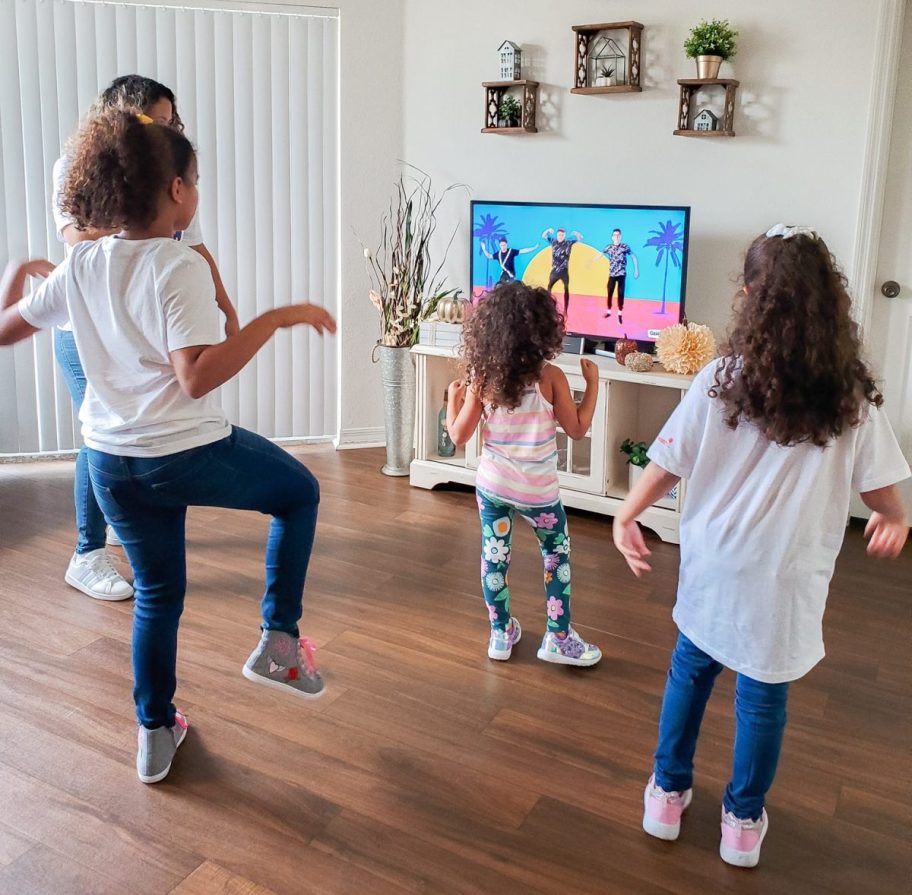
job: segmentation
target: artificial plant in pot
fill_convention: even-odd
[[[614,66],[601,65],[598,70],[596,86],[603,87],[616,86],[617,82]]]
[[[684,44],[684,49],[687,56],[697,61],[697,77],[703,79],[717,79],[721,63],[735,55],[738,32],[731,28],[728,20],[714,19],[710,21],[703,20],[693,28]]]
[[[521,108],[520,104],[514,96],[507,94],[500,103],[498,109],[498,116],[499,120],[504,122],[506,127],[514,127],[518,126],[521,119]]]
[[[418,341],[420,324],[435,311],[440,300],[458,293],[456,289],[445,289],[445,277],[440,274],[456,233],[455,227],[435,267],[431,259],[431,244],[437,229],[439,207],[449,192],[462,185],[451,185],[438,195],[433,190],[430,176],[418,169],[409,167],[397,180],[388,210],[381,219],[379,242],[375,250],[362,246],[372,287],[369,296],[380,317],[380,336],[374,350],[374,361],[379,360],[383,385],[387,460],[382,470],[387,475],[404,476],[409,474],[414,435],[415,395],[415,372],[411,349]]]
[[[621,445],[620,452],[627,456],[627,463],[630,469],[629,474],[629,487],[631,491],[639,477],[650,462],[647,445],[644,441],[634,442],[627,438]],[[655,506],[676,509],[678,500],[678,491],[679,485],[676,484],[665,496],[656,501]]]

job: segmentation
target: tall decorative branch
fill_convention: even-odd
[[[380,338],[377,344],[389,347],[411,347],[417,343],[420,325],[436,308],[441,298],[458,293],[457,289],[445,289],[446,278],[441,274],[458,228],[454,227],[439,263],[433,267],[430,246],[438,225],[438,211],[451,190],[467,188],[461,184],[450,185],[439,195],[434,194],[429,174],[408,165],[408,169],[399,176],[387,211],[381,220],[379,241],[375,252],[361,243],[371,284],[370,299],[380,316]]]

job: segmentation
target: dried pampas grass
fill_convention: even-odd
[[[656,342],[656,352],[660,362],[668,372],[683,374],[692,374],[698,372],[716,356],[716,342],[712,331],[708,326],[686,322],[663,329]]]

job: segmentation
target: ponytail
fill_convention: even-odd
[[[136,114],[119,110],[109,110],[88,118],[67,147],[69,162],[61,202],[61,210],[73,219],[79,230],[148,226],[156,216],[161,195],[175,177],[186,177],[195,159],[193,147],[183,134],[165,125],[144,123]]]

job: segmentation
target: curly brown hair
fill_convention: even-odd
[[[523,389],[540,379],[544,365],[561,352],[565,332],[564,321],[552,296],[542,287],[533,288],[517,281],[497,285],[476,307],[465,324],[463,353],[467,380],[486,405],[511,409],[519,405]]]
[[[136,74],[117,77],[95,100],[89,114],[91,118],[112,109],[144,114],[157,102],[162,99],[168,100],[172,108],[172,117],[169,125],[183,133],[184,125],[178,113],[175,94],[170,88],[150,78]]]
[[[164,125],[143,123],[134,113],[117,110],[109,110],[87,119],[68,146],[68,166],[61,199],[61,210],[73,219],[79,230],[148,226],[156,216],[161,195],[175,177],[187,178],[195,169],[195,152],[189,140],[175,129]]]
[[[862,420],[866,404],[880,406],[883,399],[864,360],[857,325],[852,318],[846,280],[823,240],[815,235],[801,234],[789,238],[760,236],[751,244],[746,255],[739,303],[709,394],[723,401],[726,424],[734,430],[743,420],[755,423],[769,440],[781,446],[809,443],[822,447]]]

